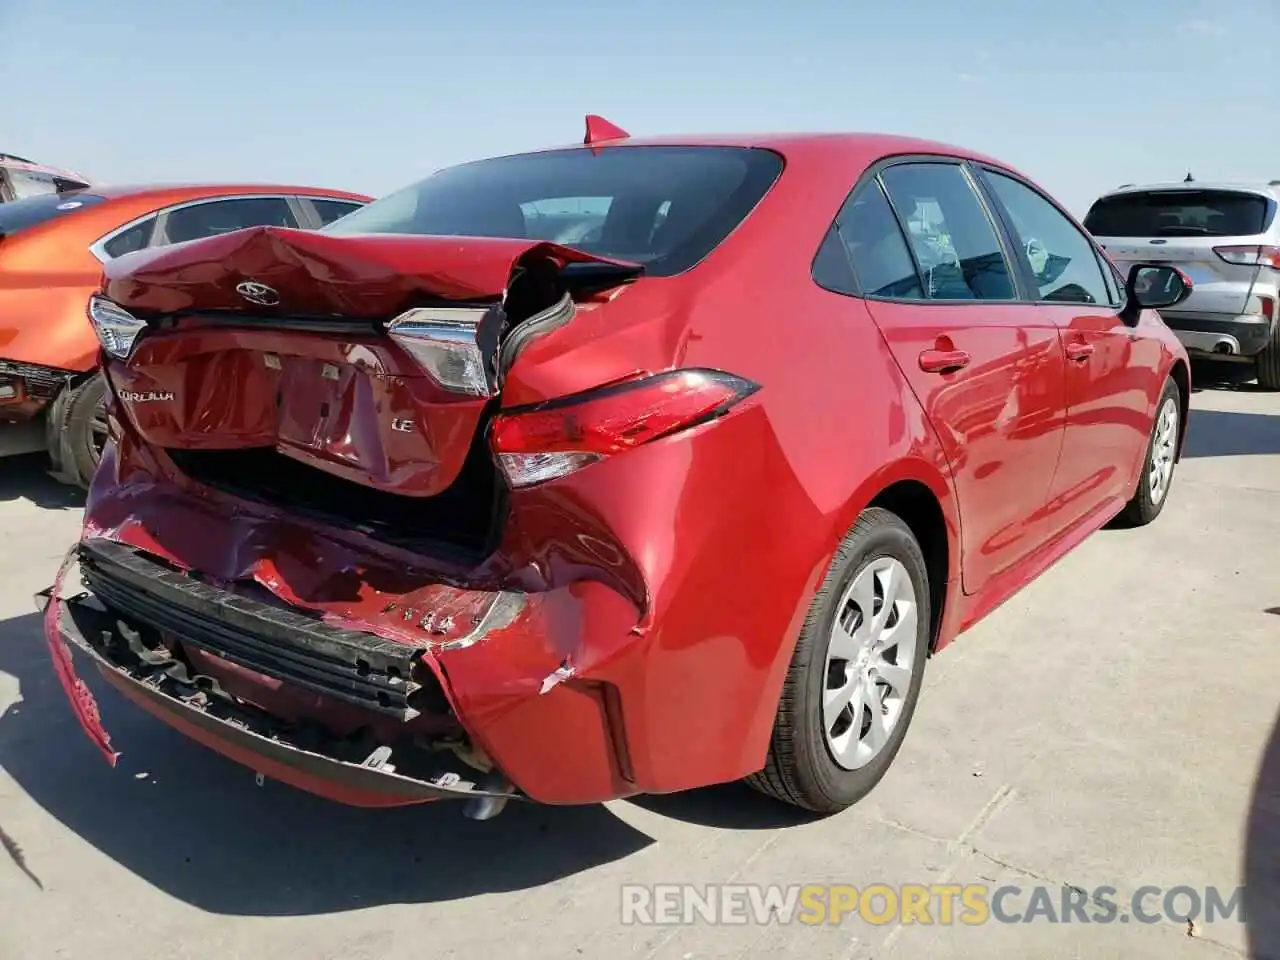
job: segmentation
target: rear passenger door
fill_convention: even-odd
[[[1050,497],[1047,516],[1050,536],[1065,532],[1130,495],[1139,456],[1145,452],[1154,406],[1158,398],[1161,349],[1157,340],[1143,336],[1120,318],[1120,292],[1096,245],[1065,213],[1034,187],[1003,171],[984,167],[980,176],[1018,243],[1021,263],[1042,315],[1061,331],[1066,359],[1066,427],[1063,449]]]
[[[1055,469],[1063,434],[1063,358],[1056,327],[1028,301],[1002,232],[998,230],[964,163],[933,157],[891,160],[855,190],[840,213],[837,228],[850,257],[859,288],[896,361],[933,424],[951,466],[961,514],[963,588],[970,594],[983,589],[993,578],[1024,559],[1043,542],[1043,512]]]

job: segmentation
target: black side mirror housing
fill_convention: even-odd
[[[1125,303],[1121,316],[1129,324],[1136,323],[1143,309],[1166,309],[1184,301],[1193,291],[1193,283],[1187,275],[1175,267],[1165,264],[1138,264],[1131,266],[1125,285]]]

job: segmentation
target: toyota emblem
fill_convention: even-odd
[[[236,290],[243,298],[258,305],[272,306],[279,304],[279,294],[275,289],[255,281],[246,281],[238,284]]]

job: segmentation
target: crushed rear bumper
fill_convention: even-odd
[[[230,694],[218,679],[203,674],[165,639],[171,626],[182,627],[181,640],[265,676],[288,675],[290,684],[305,687],[309,683],[326,698],[357,702],[372,698],[385,714],[411,714],[408,701],[418,689],[405,678],[404,707],[387,700],[398,658],[411,656],[412,650],[387,650],[388,641],[310,621],[298,632],[286,620],[300,615],[242,598],[228,605],[229,594],[140,558],[114,543],[104,550],[75,549],[85,581],[111,598],[112,610],[91,592],[59,597],[59,583],[37,595],[51,645],[66,643],[91,659],[106,679],[124,695],[177,730],[261,775],[340,802],[358,806],[396,806],[442,799],[475,799],[473,816],[491,815],[518,792],[501,774],[477,771],[448,749],[426,749],[417,738],[376,738],[368,729],[343,737],[312,721],[280,718]],[[101,729],[93,699],[72,672],[63,677],[73,708],[91,736]],[[181,608],[141,603],[139,598],[162,596],[166,593],[186,592]],[[55,647],[55,659],[69,671],[71,656],[59,657]],[[104,734],[95,738],[111,757],[110,745]]]

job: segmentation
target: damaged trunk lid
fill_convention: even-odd
[[[108,265],[102,298],[95,298],[90,313],[104,344],[125,343],[107,376],[138,435],[194,479],[253,498],[340,514],[365,531],[405,524],[405,515],[431,499],[435,513],[459,508],[445,495],[451,488],[493,484],[481,429],[510,363],[533,334],[567,323],[578,299],[632,280],[642,271],[638,265],[598,257],[556,244],[526,240],[425,236],[338,236],[263,226],[121,259]],[[475,490],[459,489],[455,497],[475,499]]]

